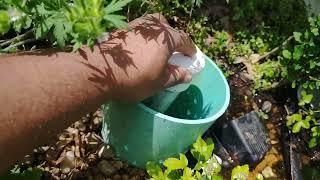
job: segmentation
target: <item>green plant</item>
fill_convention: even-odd
[[[308,94],[304,89],[301,93],[301,98],[299,102],[299,104],[300,108],[298,112],[289,116],[287,116],[287,120],[286,125],[290,128],[291,128],[293,133],[298,133],[300,132],[302,128],[308,130],[308,133],[309,131],[311,137],[309,141],[309,148],[312,148],[317,146],[320,138],[320,130],[319,125],[320,125],[317,121],[315,116],[315,112],[311,106],[309,105],[312,100],[313,96],[312,94]]]
[[[235,167],[232,171],[231,178],[231,180],[246,180],[248,178],[249,172],[249,166],[247,165],[242,165],[244,166],[239,166]]]
[[[2,51],[7,51],[32,41],[41,40],[47,40],[51,42],[53,46],[65,47],[68,44],[73,44],[75,50],[86,44],[92,48],[96,40],[103,32],[110,31],[113,27],[124,28],[128,25],[124,22],[125,17],[114,13],[121,11],[123,7],[132,0],[114,0],[110,1],[96,0],[77,0],[73,1],[69,0],[6,0],[5,5],[6,9],[1,12],[6,12],[10,17],[10,23],[16,33],[26,32],[22,36],[18,36],[5,42],[0,44]],[[7,21],[0,21],[1,32],[5,33],[8,29],[2,27],[7,27]]]
[[[223,179],[220,173],[221,169],[221,165],[219,161],[217,156],[213,153],[214,145],[211,139],[208,139],[205,141],[199,136],[196,141],[192,146],[190,151],[193,156],[197,161],[197,164],[192,168],[188,167],[188,160],[184,154],[180,154],[180,158],[168,158],[163,164],[165,168],[163,172],[160,166],[153,162],[148,162],[146,165],[146,169],[152,180],[169,180],[173,179],[188,180],[221,180]],[[249,165],[237,166],[233,172],[232,180],[243,180],[238,178],[248,177],[249,169]]]
[[[309,88],[312,89],[320,87],[320,53],[319,49],[320,43],[320,36],[319,32],[320,24],[320,15],[316,18],[309,18],[309,27],[303,32],[293,32],[294,41],[290,44],[288,48],[282,51],[282,56],[281,61],[283,65],[287,68],[287,78],[292,82],[292,86],[296,88],[296,84],[301,84],[305,89]]]
[[[40,180],[43,172],[42,170],[35,168],[30,168],[23,170],[17,165],[15,165],[11,170],[4,174],[0,175],[0,179],[11,180]]]
[[[254,79],[254,87],[253,85],[254,90],[266,90],[276,86],[281,78],[285,76],[286,69],[281,65],[280,61],[268,60],[260,64],[258,63],[254,65],[254,72],[255,70]]]

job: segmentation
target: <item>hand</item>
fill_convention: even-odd
[[[158,14],[152,14],[135,20],[129,23],[129,30],[119,30],[112,33],[111,34],[108,41],[99,45],[99,49],[106,55],[106,59],[113,58],[113,62],[106,61],[108,67],[110,67],[108,76],[109,86],[111,89],[111,98],[120,101],[139,101],[154,94],[156,92],[177,84],[182,83],[190,82],[192,78],[191,74],[186,69],[171,65],[168,64],[168,59],[175,50],[184,53],[185,55],[192,56],[196,51],[195,46],[189,36],[185,33],[177,30],[171,27],[170,26],[162,15]]]

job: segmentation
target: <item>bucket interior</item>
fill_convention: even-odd
[[[154,113],[158,113],[159,116],[168,116],[176,119],[183,120],[202,120],[221,116],[227,107],[229,102],[229,88],[227,83],[220,70],[210,59],[206,57],[206,65],[203,71],[197,76],[193,79],[189,88],[179,94],[169,107],[163,114],[157,112],[153,109]],[[142,107],[150,110],[151,97],[142,102]]]

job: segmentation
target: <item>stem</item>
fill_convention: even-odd
[[[314,78],[316,77],[309,76],[310,79],[316,81],[320,81],[320,79]]]
[[[19,41],[19,40],[23,39],[29,35],[32,34],[33,30],[32,29],[28,31],[23,34],[19,35],[15,37],[0,44],[0,46],[5,46],[10,44],[15,41]]]
[[[275,48],[261,56],[260,57],[257,61],[257,62],[264,59],[280,50],[280,49],[289,43],[289,40],[290,42],[293,38],[293,36],[289,36],[281,45]]]

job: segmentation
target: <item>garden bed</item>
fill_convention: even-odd
[[[249,164],[250,168],[249,179],[256,179],[256,176],[274,179],[295,179],[302,174],[307,179],[319,179],[320,155],[320,137],[319,118],[316,114],[320,107],[309,104],[318,93],[310,95],[308,89],[317,89],[320,85],[320,64],[319,55],[320,37],[319,33],[320,25],[320,17],[308,18],[307,7],[302,0],[289,0],[261,2],[257,0],[247,1],[218,1],[202,2],[198,0],[183,3],[178,0],[172,1],[154,1],[150,0],[143,4],[138,0],[134,0],[120,12],[131,20],[143,14],[154,12],[161,12],[165,15],[172,26],[187,31],[200,49],[217,63],[224,72],[229,84],[231,93],[230,105],[221,121],[226,122],[239,118],[252,111],[256,111],[266,131],[271,147],[258,162]],[[101,130],[102,114],[100,109],[82,118],[56,137],[56,144],[37,148],[12,170],[12,178],[26,174],[35,178],[52,179],[144,179],[149,177],[146,171],[129,165],[115,157],[112,147],[102,143]],[[48,12],[57,12],[52,8],[40,15],[47,19],[43,23],[49,23],[51,28],[43,29],[28,12],[20,9],[11,3],[9,16],[2,11],[0,17],[9,17],[7,27],[2,23],[0,31],[5,32],[1,37],[0,46],[0,53],[11,53],[38,48],[65,47],[73,44],[74,51],[83,44],[93,45],[99,32],[89,28],[89,32],[81,30],[64,34],[58,34],[59,22],[52,23]],[[224,167],[221,172],[224,178],[229,179],[232,173],[232,167]],[[100,27],[102,24],[95,24],[106,31],[110,31],[114,27],[121,27],[124,22]],[[237,157],[231,155],[233,166],[242,165]],[[299,86],[307,90],[297,99],[297,90]],[[213,127],[205,134],[205,138],[216,138],[212,135]],[[297,166],[306,167],[294,172],[292,167],[297,162]],[[0,4],[0,9],[9,9],[5,3]],[[70,25],[78,23],[76,18]],[[188,158],[193,156],[187,152]],[[293,156],[299,160],[294,161]]]

